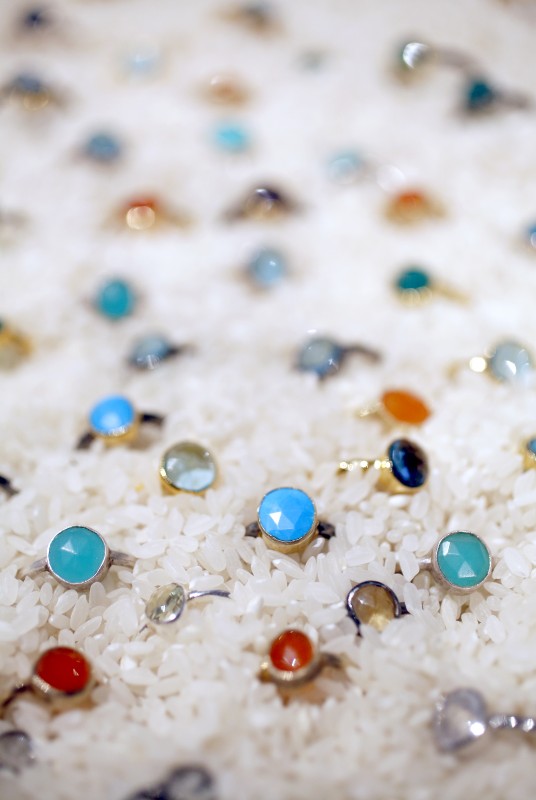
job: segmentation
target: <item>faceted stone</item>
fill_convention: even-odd
[[[279,488],[270,491],[262,499],[258,509],[258,520],[261,530],[277,541],[284,543],[296,543],[306,537],[316,525],[316,512],[314,504],[310,497],[300,489],[292,488]]]
[[[430,276],[423,270],[417,267],[411,267],[401,272],[395,281],[395,287],[399,292],[404,293],[422,292],[430,288],[431,284]]]
[[[478,78],[470,81],[465,88],[465,95],[464,100],[465,110],[472,113],[490,110],[499,98],[498,92],[485,80]]]
[[[435,741],[439,750],[446,752],[451,752],[474,742],[486,733],[488,726],[488,716],[485,702],[477,690],[463,688],[450,692],[436,710],[433,719],[433,729]]]
[[[354,183],[361,178],[366,170],[366,163],[360,155],[354,151],[345,151],[332,156],[328,164],[328,175],[333,182],[343,185],[348,185]]]
[[[345,348],[331,339],[324,337],[314,337],[307,342],[298,353],[297,366],[301,371],[308,371],[316,373],[321,379],[338,371],[345,354]]]
[[[84,146],[84,154],[94,161],[107,164],[118,160],[122,153],[122,147],[120,142],[114,135],[104,132],[99,132],[94,134],[89,138]]]
[[[94,307],[104,316],[113,320],[117,320],[130,315],[133,311],[137,301],[136,294],[131,286],[128,282],[121,279],[113,279],[105,282],[98,290],[94,299]]]
[[[151,596],[147,602],[145,612],[148,619],[155,624],[166,624],[174,622],[179,619],[183,612],[187,601],[187,595],[183,587],[175,582],[164,586],[156,590]]]
[[[160,472],[163,480],[171,489],[196,493],[205,491],[212,485],[216,477],[216,465],[212,455],[205,447],[193,442],[181,442],[170,447],[163,455]]]
[[[173,345],[163,336],[152,334],[144,337],[136,341],[129,356],[129,363],[137,368],[150,370],[154,369],[164,360],[177,351],[177,348]]]
[[[86,527],[74,526],[65,529],[56,535],[49,544],[48,553],[48,564],[50,569],[57,578],[67,584],[81,584],[93,580],[105,562],[106,556],[106,546],[101,536],[96,532]]]
[[[28,735],[24,731],[18,730],[8,730],[0,735],[0,769],[8,769],[14,772],[18,772],[31,764],[35,760],[32,741]]]
[[[388,219],[394,222],[404,224],[411,224],[416,223],[428,218],[440,215],[442,211],[438,204],[425,193],[418,190],[407,190],[394,195],[388,202],[385,213]]]
[[[68,647],[56,647],[44,652],[37,661],[33,673],[54,689],[69,695],[78,694],[86,689],[91,679],[91,668],[83,654],[78,651]]]
[[[404,486],[411,489],[418,488],[424,485],[428,477],[429,470],[427,458],[422,449],[417,445],[405,439],[397,439],[389,446],[388,457],[392,466],[392,472],[395,478]]]
[[[401,390],[389,390],[384,392],[381,398],[381,402],[384,408],[391,417],[398,422],[414,425],[422,425],[429,417],[431,412],[424,402],[417,396],[409,392]]]
[[[272,665],[277,669],[283,671],[296,671],[308,666],[312,661],[314,657],[314,649],[311,641],[307,635],[298,630],[288,629],[282,633],[272,642],[269,655]]]
[[[251,258],[247,264],[247,268],[248,274],[254,283],[261,288],[270,288],[281,282],[287,276],[287,266],[285,258],[280,251],[270,248],[260,248]]]
[[[89,416],[89,423],[94,432],[105,437],[114,437],[124,435],[134,423],[136,419],[136,413],[133,405],[128,399],[120,395],[112,395],[104,398],[93,406]]]
[[[491,373],[497,380],[507,382],[524,382],[532,372],[534,368],[532,357],[526,348],[518,342],[503,342],[497,346],[489,358],[488,364]]]
[[[250,139],[245,129],[236,124],[225,123],[218,125],[214,131],[214,143],[220,149],[232,153],[240,153],[249,149],[250,145]]]
[[[437,551],[437,565],[441,574],[452,586],[464,589],[476,587],[486,579],[491,566],[491,557],[487,547],[478,536],[472,533],[458,531],[447,535],[440,541]]]
[[[397,616],[396,611],[396,606],[391,592],[387,587],[378,585],[370,582],[365,582],[357,589],[351,593],[350,603],[353,613],[360,624],[366,624],[373,627],[380,632],[384,630],[390,622]]]

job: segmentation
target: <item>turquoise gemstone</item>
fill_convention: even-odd
[[[62,582],[68,584],[80,584],[94,580],[105,563],[107,552],[106,544],[98,533],[86,527],[74,526],[65,529],[56,535],[49,544],[48,553],[48,565],[53,574]]]
[[[429,472],[428,461],[426,455],[420,447],[406,439],[398,439],[391,443],[388,452],[388,457],[391,463],[392,472],[395,478],[404,486],[410,489],[416,489],[421,487],[426,483]]]
[[[129,283],[121,279],[114,279],[106,282],[99,288],[94,301],[95,308],[104,316],[113,320],[117,320],[126,317],[132,313],[136,304],[136,295]]]
[[[314,503],[306,493],[296,488],[278,488],[267,493],[262,499],[258,509],[258,522],[262,531],[278,542],[287,543],[295,543],[307,536],[316,525],[316,512]]]
[[[93,431],[99,435],[104,436],[119,436],[124,434],[134,423],[136,419],[136,414],[133,404],[126,398],[119,395],[112,395],[104,398],[95,405],[90,412],[89,419],[90,425]]]
[[[121,144],[117,138],[111,134],[100,132],[91,136],[84,145],[84,154],[88,157],[97,162],[106,163],[111,163],[119,159],[122,153],[122,149]]]
[[[157,367],[159,363],[172,355],[177,353],[178,349],[173,345],[163,336],[152,334],[139,339],[134,345],[128,359],[130,364],[140,369],[144,369],[151,370]]]
[[[503,342],[497,346],[489,358],[488,364],[491,374],[498,380],[504,382],[525,382],[532,372],[534,367],[531,355],[524,346],[516,342]]]
[[[470,112],[478,112],[488,110],[497,102],[499,96],[496,90],[486,81],[482,79],[473,79],[467,86],[465,92],[465,109]]]
[[[363,158],[356,151],[345,151],[332,156],[328,163],[328,175],[333,182],[344,185],[352,184],[364,175],[367,165]]]
[[[222,150],[233,153],[239,153],[247,150],[250,146],[250,142],[248,134],[241,126],[234,124],[221,124],[214,130],[214,141],[217,147]]]
[[[425,271],[415,267],[412,267],[401,272],[394,283],[399,292],[419,292],[429,289],[431,285],[431,281],[430,277]]]
[[[536,457],[536,438],[531,438],[526,444],[526,448],[530,454]]]
[[[339,370],[345,354],[345,348],[334,341],[330,339],[322,337],[314,337],[303,346],[298,355],[297,366],[301,371],[307,371],[316,373],[321,379],[335,373]]]
[[[476,587],[487,578],[491,565],[491,556],[485,544],[475,534],[468,532],[454,532],[444,537],[440,542],[437,549],[437,565],[442,576],[453,586],[464,589]]]
[[[262,248],[253,255],[247,265],[247,270],[249,275],[255,284],[262,288],[269,288],[281,282],[285,277],[287,273],[287,266],[286,261],[282,253],[277,250],[269,248]]]
[[[204,447],[193,442],[181,442],[169,448],[163,455],[160,473],[167,487],[173,490],[197,493],[205,491],[212,485],[216,477],[216,465],[211,453]]]

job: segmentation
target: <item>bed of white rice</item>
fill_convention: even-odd
[[[221,800],[343,800],[531,797],[535,783],[534,752],[521,735],[500,734],[471,759],[437,755],[430,733],[430,711],[441,693],[464,684],[481,688],[492,709],[536,714],[536,471],[524,472],[518,442],[536,432],[535,390],[501,385],[465,371],[449,379],[448,366],[510,336],[535,344],[536,256],[520,243],[519,234],[534,212],[534,115],[516,111],[469,121],[458,112],[461,77],[439,69],[409,88],[394,82],[387,67],[399,41],[410,33],[475,54],[492,80],[521,91],[534,91],[534,37],[521,3],[342,0],[278,4],[281,32],[262,38],[220,18],[223,3],[126,0],[55,3],[64,27],[37,46],[13,35],[13,16],[26,4],[13,1],[1,19],[0,77],[5,82],[21,68],[35,67],[61,88],[68,105],[31,115],[12,105],[2,107],[1,205],[28,215],[26,227],[1,245],[0,315],[32,335],[36,351],[24,365],[0,378],[0,472],[12,476],[21,494],[0,501],[0,686],[4,690],[28,676],[38,653],[56,643],[80,648],[91,660],[99,680],[92,707],[52,716],[44,705],[22,698],[0,729],[14,724],[32,734],[38,763],[17,776],[0,773],[0,796],[10,800],[122,800],[133,790],[158,782],[172,766],[200,762],[213,772]],[[339,456],[378,456],[394,436],[373,419],[359,420],[352,411],[390,386],[411,388],[426,398],[435,414],[413,437],[430,455],[429,487],[409,498],[377,493],[372,476],[335,476]],[[324,702],[283,704],[273,686],[260,684],[255,675],[272,637],[288,625],[300,627],[347,663],[344,679],[320,678]],[[88,524],[138,560],[135,570],[115,569],[86,593],[64,589],[45,575],[21,580],[19,571],[44,554],[50,537],[69,524]],[[397,228],[382,217],[385,194],[373,181],[346,188],[328,183],[325,166],[329,154],[349,147],[400,168],[409,180],[431,191],[446,206],[447,217],[412,228]],[[289,483],[310,492],[322,517],[337,524],[336,539],[316,542],[301,556],[281,556],[243,535],[265,491]],[[480,533],[497,558],[493,578],[483,590],[460,600],[416,574],[416,559],[428,553],[439,535],[455,528]],[[146,433],[140,446],[73,452],[93,401],[121,390],[141,409],[166,414],[164,429]],[[220,481],[204,496],[162,496],[158,479],[159,458],[166,446],[186,438],[208,445],[219,463]],[[380,367],[355,358],[325,384],[291,369],[295,351],[311,329],[378,347],[385,355]],[[388,582],[412,614],[358,640],[342,603],[351,585],[367,578]],[[129,196],[150,190],[195,218],[191,230],[129,234],[105,224],[109,214]],[[174,580],[196,589],[227,588],[233,599],[192,604],[170,637],[143,631],[143,608],[153,589]],[[247,188],[266,180],[286,190],[302,204],[302,212],[274,225],[222,222],[222,214]],[[420,309],[402,308],[390,292],[391,276],[407,262],[420,263],[471,297],[467,307],[439,299]],[[102,277],[117,275],[132,279],[143,299],[135,316],[113,326],[95,315],[87,302]],[[136,336],[157,330],[197,349],[151,373],[133,373],[124,357]],[[265,294],[251,290],[240,271],[251,250],[262,243],[284,249],[293,271],[287,283]],[[203,100],[198,88],[220,70],[236,72],[250,88],[253,98],[245,108],[229,114]],[[114,129],[126,144],[124,162],[101,170],[76,156],[81,141],[100,128]],[[130,81],[120,73],[124,50],[148,38],[163,47],[163,68],[154,79]],[[244,122],[254,139],[253,154],[231,158],[214,150],[209,137],[214,124],[227,117]],[[322,68],[306,70],[299,57],[312,49],[326,53]],[[405,575],[393,574],[398,552]]]

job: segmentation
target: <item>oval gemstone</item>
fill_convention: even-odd
[[[146,230],[154,225],[157,219],[157,215],[160,209],[160,203],[153,197],[140,197],[131,200],[126,206],[125,213],[125,218],[127,226],[133,230]]]
[[[532,357],[526,348],[518,342],[503,342],[497,346],[489,358],[488,364],[493,377],[500,381],[507,382],[522,382],[526,380],[531,373],[534,367]]]
[[[238,153],[246,151],[250,146],[250,140],[248,134],[241,126],[229,123],[219,125],[214,132],[214,143],[220,149],[232,153]]]
[[[83,654],[78,651],[68,647],[55,647],[43,653],[38,660],[34,669],[34,674],[55,690],[71,695],[78,694],[86,689],[91,679],[91,668]]]
[[[103,132],[98,132],[90,137],[87,141],[84,147],[84,151],[85,155],[95,161],[103,163],[112,163],[120,158],[122,150],[121,145],[118,139],[111,134]]]
[[[484,581],[488,575],[491,565],[491,557],[488,549],[479,537],[472,533],[459,531],[447,535],[440,542],[437,549],[437,565],[443,577],[452,585],[459,588],[474,588]]]
[[[415,267],[412,267],[401,272],[395,282],[396,289],[401,293],[410,292],[422,292],[431,287],[431,281],[429,276],[425,271]]]
[[[107,318],[114,320],[118,320],[130,315],[133,311],[135,307],[137,299],[134,290],[128,282],[121,279],[113,279],[105,282],[98,290],[94,300],[94,305],[97,311]]]
[[[260,248],[249,261],[247,265],[247,270],[250,277],[256,285],[262,288],[269,288],[281,282],[287,274],[287,267],[285,257],[277,250],[269,248]]]
[[[173,583],[164,586],[158,589],[152,594],[147,603],[145,612],[148,619],[155,624],[166,624],[174,622],[181,616],[187,601],[187,595],[183,587],[179,584]]]
[[[258,522],[261,530],[276,541],[284,543],[296,543],[308,536],[316,525],[316,511],[314,503],[308,495],[300,489],[292,488],[279,488],[270,491],[262,499],[258,509]]]
[[[164,454],[161,465],[160,473],[165,485],[173,490],[198,493],[207,490],[213,483],[216,477],[216,465],[212,455],[206,448],[193,442],[181,442],[170,447]]]
[[[351,608],[354,615],[360,623],[369,625],[382,632],[387,626],[397,615],[397,608],[391,591],[385,586],[381,586],[371,582],[364,582],[351,593],[350,602]]]
[[[338,371],[344,356],[344,348],[333,340],[323,337],[316,337],[309,340],[298,353],[297,366],[301,371],[308,371],[316,373],[321,378],[325,377]]]
[[[176,352],[176,348],[163,336],[152,334],[139,339],[134,345],[128,359],[130,364],[140,369],[144,369],[151,370],[156,368],[160,363],[171,355]]]
[[[134,423],[136,419],[136,413],[133,405],[128,399],[120,395],[113,395],[104,398],[95,405],[90,412],[89,419],[90,425],[94,432],[101,436],[110,437],[114,437],[124,435]]]
[[[311,641],[307,635],[298,630],[288,629],[279,635],[272,643],[270,650],[270,661],[275,668],[282,671],[290,671],[294,672],[308,666],[312,661],[314,657],[314,649]]]
[[[397,439],[389,446],[388,457],[392,466],[392,472],[394,476],[403,486],[413,489],[423,486],[427,479],[429,471],[427,458],[422,449],[417,445],[405,439]]]
[[[381,396],[381,402],[387,413],[397,421],[405,424],[420,425],[424,423],[429,417],[431,412],[424,402],[417,396],[409,392],[401,390],[388,390]]]
[[[440,214],[441,210],[437,203],[431,199],[428,195],[421,191],[417,190],[406,190],[395,195],[389,200],[386,209],[386,217],[392,221],[403,224],[411,224]]]
[[[104,541],[98,533],[86,527],[74,526],[65,529],[56,535],[49,544],[47,561],[51,572],[61,581],[67,584],[83,584],[93,580],[105,563],[107,555],[107,549]]]

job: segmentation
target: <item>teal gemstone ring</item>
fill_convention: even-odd
[[[467,594],[480,588],[490,577],[493,567],[493,561],[488,547],[480,537],[473,533],[465,531],[456,531],[447,534],[440,539],[435,546],[430,557],[419,560],[419,566],[423,569],[430,570],[435,579],[455,593],[462,594]]]
[[[25,574],[32,575],[47,570],[59,583],[69,588],[82,589],[88,588],[92,584],[102,579],[112,565],[121,566],[132,568],[135,563],[135,559],[127,554],[111,550],[101,535],[96,531],[85,526],[71,526],[57,533],[49,544],[46,557],[35,562]]]

